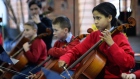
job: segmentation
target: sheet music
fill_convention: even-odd
[[[10,56],[10,58],[14,65],[15,64],[20,60],[18,60],[14,58],[11,58]]]

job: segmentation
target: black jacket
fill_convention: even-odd
[[[45,33],[46,32],[46,28],[50,28],[51,30],[51,34],[48,36],[42,38],[46,44],[47,50],[48,50],[53,46],[51,46],[53,35],[52,22],[49,18],[45,17],[44,18],[41,14],[40,17],[41,23],[39,23],[37,24],[38,30],[37,34],[40,35],[38,34]]]

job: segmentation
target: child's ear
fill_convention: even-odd
[[[37,34],[37,29],[35,29],[34,30]]]
[[[68,28],[64,28],[65,33],[68,33]]]
[[[110,21],[110,23],[112,19],[112,15],[109,15],[108,17],[108,21]]]

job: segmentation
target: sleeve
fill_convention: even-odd
[[[40,21],[42,22],[37,24],[38,28],[38,34],[45,33],[46,32],[46,28],[50,28],[52,32],[53,32],[52,25],[52,24],[51,20],[47,18],[44,18]],[[53,33],[52,33],[52,34],[53,34]]]
[[[134,52],[131,47],[126,37],[122,34],[123,35],[120,35],[116,37],[113,39],[115,42],[108,50],[109,50],[109,54],[107,54],[109,59],[110,56],[112,60],[113,59],[114,62],[115,60],[114,64],[115,63],[119,66],[121,70],[125,71],[134,67],[135,63],[134,56]]]
[[[66,46],[65,47],[61,46],[63,47],[55,47],[55,44],[54,47],[49,50],[48,53],[50,55],[54,57],[58,58],[63,55],[69,50],[71,49],[76,45],[80,43],[81,42],[77,39],[73,41]]]
[[[49,28],[51,32],[50,35],[48,35],[42,38],[46,44],[47,46],[47,50],[49,50],[52,46],[51,45],[53,37],[53,33],[52,24],[51,20],[46,17],[41,19],[41,23],[37,24],[38,28],[38,30],[37,34],[46,33],[47,32],[46,29]]]
[[[64,61],[69,65],[72,64],[75,60],[87,51],[91,46],[92,43],[93,45],[91,38],[92,36],[95,37],[92,35],[91,34],[87,36],[82,42],[71,49],[72,50],[67,51],[67,53],[63,55],[58,59]]]
[[[136,75],[136,79],[140,79],[140,70],[138,70],[133,73]]]
[[[42,51],[43,48],[47,48],[43,46],[46,44],[43,44],[44,42],[40,40],[41,41],[35,40],[30,47],[30,50],[26,52],[25,53],[26,56],[29,61],[33,63],[37,63],[41,55]],[[38,43],[39,43],[39,44],[38,45]],[[36,46],[36,44],[37,44],[37,45]]]

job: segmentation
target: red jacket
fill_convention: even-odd
[[[25,51],[25,55],[30,63],[37,64],[41,63],[42,62],[46,59],[47,55],[47,51],[46,46],[43,40],[38,38],[39,39],[35,39],[32,44],[31,43],[30,50],[26,52]]]
[[[140,70],[138,70],[133,73],[136,75],[136,79],[140,79]]]
[[[99,51],[103,53],[106,56],[107,62],[103,70],[102,69],[103,74],[100,73],[98,76],[99,79],[108,78],[106,79],[114,78],[118,78],[120,79],[121,77],[121,73],[125,72],[129,72],[130,69],[134,67],[135,63],[134,57],[134,53],[126,37],[127,36],[123,36],[125,35],[119,32],[116,33],[112,35],[112,36],[115,43],[111,46],[109,47],[105,42],[100,45],[99,47]],[[70,50],[64,55],[60,57],[60,61],[61,60],[65,61],[69,66],[72,63],[79,57],[83,54],[89,49],[99,40],[100,40],[101,31],[100,33],[100,31],[96,31],[94,32],[93,32],[89,35],[87,37],[84,41],[72,48],[72,50]]]
[[[80,43],[79,39],[76,39],[72,41],[72,40],[74,37],[74,35],[71,39],[71,42],[67,44],[67,42],[65,41],[61,41],[59,40],[55,42],[54,47],[51,48],[48,52],[48,54],[56,58],[58,58],[63,55],[69,50],[71,49],[76,45]],[[66,45],[66,46],[65,47],[65,45]]]

